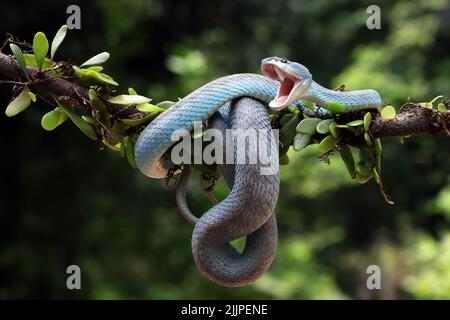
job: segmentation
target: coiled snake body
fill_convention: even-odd
[[[194,121],[209,121],[211,126],[223,130],[228,127],[247,129],[270,129],[267,104],[274,110],[279,110],[289,105],[296,104],[300,107],[299,99],[308,99],[322,106],[331,101],[338,102],[345,106],[346,111],[381,107],[381,99],[378,93],[373,90],[342,92],[331,91],[314,82],[308,70],[300,64],[283,59],[272,57],[263,60],[261,68],[265,76],[250,74],[237,74],[220,78],[209,83],[191,93],[152,121],[138,138],[135,148],[135,156],[138,167],[145,175],[154,178],[165,178],[173,165],[165,152],[175,143],[171,141],[171,134],[178,129],[192,130]],[[241,286],[256,281],[270,266],[276,251],[277,239],[277,232],[275,216],[273,212],[279,194],[279,180],[278,173],[271,175],[261,175],[260,170],[261,163],[247,164],[226,165],[222,167],[223,174],[231,190],[227,198],[207,211],[200,219],[196,220],[192,241],[193,256],[199,269],[210,279],[225,286]],[[241,254],[231,246],[229,242],[243,236],[247,236],[245,248]],[[233,101],[230,106],[226,103],[238,98],[243,98]],[[269,141],[257,141],[260,145]],[[249,150],[249,156],[256,150]]]

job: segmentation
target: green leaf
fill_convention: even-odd
[[[355,130],[353,131],[356,136],[358,136],[364,133],[365,133],[364,127],[363,126],[360,126],[356,127],[350,127],[350,130],[353,129]]]
[[[41,70],[43,66],[46,56],[48,53],[49,48],[49,44],[47,38],[45,34],[41,32],[39,32],[35,34],[33,41],[33,50],[38,68]]]
[[[284,154],[280,156],[279,161],[279,165],[288,165],[290,160],[289,161],[289,156],[286,154]]]
[[[372,116],[370,112],[367,112],[364,117],[364,128],[367,133],[369,130],[370,125],[372,120]]]
[[[146,113],[156,112],[160,112],[164,111],[164,109],[152,104],[148,103],[141,103],[143,104],[138,104],[136,107],[136,109],[142,112],[148,112]]]
[[[376,155],[381,155],[382,151],[382,146],[380,138],[376,138],[375,141],[375,149]]]
[[[338,138],[340,133],[340,128],[337,127],[337,123],[333,121],[332,123],[331,121],[329,128],[331,135],[335,137],[336,138]]]
[[[103,84],[113,85],[114,86],[118,86],[119,84],[110,77],[102,73],[97,72],[93,70],[87,70],[85,74],[86,77],[89,78],[95,79],[97,81]]]
[[[376,168],[374,168],[376,167],[372,168],[372,172],[375,180],[377,184],[380,184],[380,176]]]
[[[340,146],[339,150],[341,157],[341,158],[345,165],[351,177],[354,178],[355,176],[355,162],[352,153],[350,149],[347,145],[343,145],[341,146]]]
[[[20,113],[29,107],[32,101],[30,96],[29,93],[30,92],[27,86],[25,86],[23,90],[7,107],[5,111],[6,116],[11,117],[16,115]]]
[[[374,175],[370,174],[366,176],[364,176],[360,174],[357,171],[355,177],[355,178],[358,183],[360,184],[364,184],[369,181],[372,177]]]
[[[129,163],[132,168],[137,168],[137,166],[134,155],[134,150],[135,142],[131,139],[127,137],[125,137],[124,140],[126,140],[126,153],[127,159]]]
[[[279,157],[280,157],[285,154],[287,154],[290,148],[290,145],[288,145],[286,146],[280,147],[279,150]]]
[[[311,135],[306,135],[301,133],[297,133],[294,138],[293,143],[293,147],[294,151],[300,151],[304,148],[309,144],[311,139]]]
[[[305,134],[310,135],[312,135],[316,133],[316,128],[318,123],[322,121],[321,119],[315,118],[305,118],[298,124],[296,128],[296,132]]]
[[[380,172],[381,172],[382,167],[381,162],[381,155],[377,155],[375,161],[375,167],[379,173]]]
[[[48,131],[52,131],[66,121],[68,117],[67,116],[59,107],[58,107],[53,110],[47,113],[43,116],[41,120],[41,124],[42,128]]]
[[[442,113],[446,113],[447,111],[446,107],[443,103],[439,103],[437,107],[437,110]]]
[[[101,100],[98,96],[96,91],[95,90],[91,88],[88,93],[89,95],[90,103],[91,101],[92,105],[96,111],[105,112],[107,112],[107,108],[105,104]]]
[[[298,114],[301,112],[296,108],[298,107],[294,106],[290,105],[291,106],[286,107],[286,110],[290,113],[294,114]]]
[[[366,145],[369,147],[373,146],[372,145],[372,141],[368,133],[366,131],[364,134],[364,138],[366,142]]]
[[[92,70],[97,72],[101,72],[104,68],[101,66],[90,66],[92,67],[88,67],[87,70]]]
[[[120,152],[121,148],[121,144],[120,142],[115,144],[111,144],[108,140],[104,139],[103,138],[102,143],[110,149],[116,152]]]
[[[365,123],[364,122],[363,120],[355,120],[350,122],[349,123],[348,121],[347,126],[352,127],[356,127],[361,126]]]
[[[394,119],[396,115],[396,111],[394,107],[390,105],[389,105],[385,107],[380,112],[383,119],[388,120]]]
[[[102,76],[108,79],[113,79],[111,76],[104,73],[102,73],[96,72],[98,73]],[[90,69],[93,70],[91,68],[88,68],[88,72]]]
[[[119,95],[117,96],[112,98],[108,100],[110,102],[114,104],[127,105],[131,105],[147,103],[151,101],[151,99],[143,96],[137,95]]]
[[[128,93],[131,95],[137,95],[137,92],[135,91],[136,90],[130,87],[129,89],[128,87]]]
[[[299,119],[298,115],[294,115],[280,130],[279,132],[280,136],[280,142],[282,146],[290,145],[296,134],[296,128],[299,121]]]
[[[371,169],[367,163],[363,161],[359,161],[357,164],[356,168],[356,172],[362,176],[364,177],[370,175],[371,173]]]
[[[429,102],[423,102],[419,103],[420,106],[426,108],[430,109],[433,108],[433,104]]]
[[[309,110],[314,111],[315,111],[314,104],[312,101],[307,100],[303,100],[303,102],[304,106],[308,108]]]
[[[371,168],[370,167],[367,162],[363,161],[359,161],[357,165],[356,166],[356,177],[355,175],[356,181],[361,184],[365,183],[370,180],[373,176],[373,173]]]
[[[127,139],[126,137],[121,141],[120,146],[120,154],[122,158],[126,156],[126,149]]]
[[[35,56],[34,54],[24,54],[25,61],[27,66],[36,67],[38,67]],[[52,67],[53,63],[53,61],[48,58],[45,58],[43,63],[42,68],[47,69]]]
[[[126,134],[127,129],[128,131],[129,126],[122,122],[116,122],[112,127],[110,131],[110,135],[107,140],[110,143],[114,146],[121,141]]]
[[[279,123],[282,127],[284,126],[292,119],[294,115],[292,114],[285,114],[279,119]]]
[[[84,62],[84,63],[80,65],[80,67],[87,66],[97,65],[105,63],[110,57],[110,54],[107,52],[102,52]]]
[[[172,101],[163,101],[159,103],[158,102],[157,106],[162,108],[164,109],[168,109],[174,105],[176,103]]]
[[[327,135],[319,144],[319,150],[324,153],[325,153],[335,148],[337,141],[338,143],[338,138],[333,137],[332,135]]]
[[[382,147],[380,138],[376,138],[378,139],[375,139],[375,167],[376,167],[378,172],[381,172],[381,165]]]
[[[57,32],[52,42],[51,47],[51,53],[50,58],[53,60],[55,54],[57,50],[63,41],[66,35],[68,29],[67,25],[63,25]]]
[[[19,66],[22,71],[26,76],[28,79],[28,75],[25,58],[21,49],[15,44],[11,43],[10,46],[10,48],[19,65]]]
[[[88,123],[82,119],[79,115],[75,113],[70,105],[66,102],[58,98],[54,98],[55,101],[61,109],[72,121],[85,135],[94,140],[97,140],[97,137],[94,128]]]
[[[118,83],[114,81],[111,77],[103,73],[100,73],[92,69],[86,69],[80,68],[76,66],[73,66],[74,72],[77,77],[86,85],[96,85],[94,84],[109,85],[118,86]]]
[[[325,108],[331,112],[336,113],[344,113],[346,110],[345,106],[337,102],[331,101],[326,104]]]
[[[144,123],[155,118],[159,114],[155,113],[151,113],[140,119],[119,119],[119,121],[131,127],[135,127]]]
[[[85,115],[81,116],[82,119],[88,123],[95,126],[96,124],[96,123],[95,119],[89,116],[83,116]]]
[[[366,146],[360,146],[358,150],[360,160],[365,162],[370,163],[372,158],[372,154]]]
[[[323,120],[319,123],[317,125],[316,129],[319,134],[326,134],[330,132],[330,125],[333,121],[333,119],[325,119],[327,120]]]
[[[74,73],[78,78],[83,79],[86,75],[87,69],[83,69],[76,66],[71,67],[74,69]]]
[[[33,92],[29,91],[28,94],[29,95],[32,102],[36,102],[37,98],[35,94]]]

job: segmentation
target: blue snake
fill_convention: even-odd
[[[381,107],[382,101],[377,91],[371,89],[343,92],[329,90],[316,83],[308,69],[301,64],[277,57],[262,59],[261,68],[263,75],[251,74],[236,74],[223,77],[208,83],[186,96],[150,123],[139,136],[135,148],[135,157],[138,168],[144,174],[152,178],[166,178],[169,171],[176,172],[168,151],[176,142],[171,140],[172,133],[181,128],[192,132],[195,121],[207,122],[209,127],[216,128],[223,131],[228,128],[261,129],[270,128],[269,110],[278,111],[292,104],[302,109],[302,100],[312,101],[318,106],[325,107],[332,101],[342,104],[347,112]],[[198,219],[191,214],[183,197],[191,171],[187,164],[182,168],[185,172],[180,184],[181,192],[177,194],[177,202],[182,213],[188,221],[195,225],[192,238],[192,249],[195,262],[204,275],[218,284],[233,287],[246,285],[253,282],[264,274],[270,266],[276,253],[277,239],[277,231],[274,210],[279,192],[279,177],[278,172],[272,175],[262,175],[258,173],[262,163],[251,164],[221,165],[221,170],[230,189],[230,193],[226,199],[214,206]],[[245,247],[241,254],[229,242],[243,236],[247,236]],[[311,113],[307,108],[303,108],[305,114]],[[268,139],[257,143],[269,143]],[[238,156],[234,148],[234,159]]]

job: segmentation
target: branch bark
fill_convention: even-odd
[[[39,72],[38,68],[30,67],[27,68],[29,76],[31,80],[26,79],[22,73],[18,64],[14,58],[0,52],[0,75],[14,81],[28,84],[32,91],[38,92],[43,94],[70,97],[72,101],[77,101],[79,105],[83,106],[89,105],[89,92],[88,88],[83,87],[77,84],[75,80],[70,81],[62,77],[57,77],[47,72]],[[107,106],[111,114],[117,115],[120,114],[124,118],[128,118],[132,119],[145,117],[145,113],[142,113],[132,106],[126,106],[113,104],[109,103],[105,100],[104,102]]]
[[[53,94],[59,96],[68,96],[79,101],[80,98],[89,99],[88,94],[88,89],[87,89],[65,79],[56,77],[46,72],[39,72],[38,68],[29,67],[28,70],[30,77],[32,79],[30,86],[38,92],[42,92],[46,94]],[[4,54],[0,52],[0,74],[14,81],[23,82],[29,82],[23,75],[16,61],[13,57]]]
[[[379,115],[374,119],[370,127],[370,132],[373,137],[386,137],[401,136],[414,135],[422,133],[434,134],[441,133],[445,133],[449,135],[450,121],[450,114],[447,110],[445,114],[433,109],[425,108],[413,103],[406,103],[393,120],[385,120]]]
[[[445,133],[449,135],[450,127],[450,110],[445,113],[441,113],[433,109],[425,108],[413,103],[406,103],[393,120],[385,120],[378,114],[374,116],[369,130],[372,137],[376,138],[413,135],[423,133],[432,134]],[[29,81],[23,76],[17,63],[13,57],[4,54],[0,52],[0,75],[14,81],[26,83],[35,91],[46,94],[53,94],[59,96],[67,96],[79,102],[80,106],[89,103],[88,89],[83,87],[72,81],[59,77],[54,76],[46,72],[41,72],[36,68],[28,68],[31,81]],[[108,106],[114,114],[120,113],[124,116],[130,118],[137,116],[142,116],[142,113],[133,108],[110,104]],[[348,115],[350,121],[353,115]],[[360,115],[356,115],[353,117],[360,117]]]

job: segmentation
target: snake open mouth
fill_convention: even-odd
[[[266,63],[261,66],[262,73],[266,76],[272,79],[280,82],[276,97],[268,104],[272,109],[277,110],[284,108],[288,104],[296,100],[294,97],[295,90],[301,85],[303,79],[297,77],[283,70],[277,66],[270,63]]]

